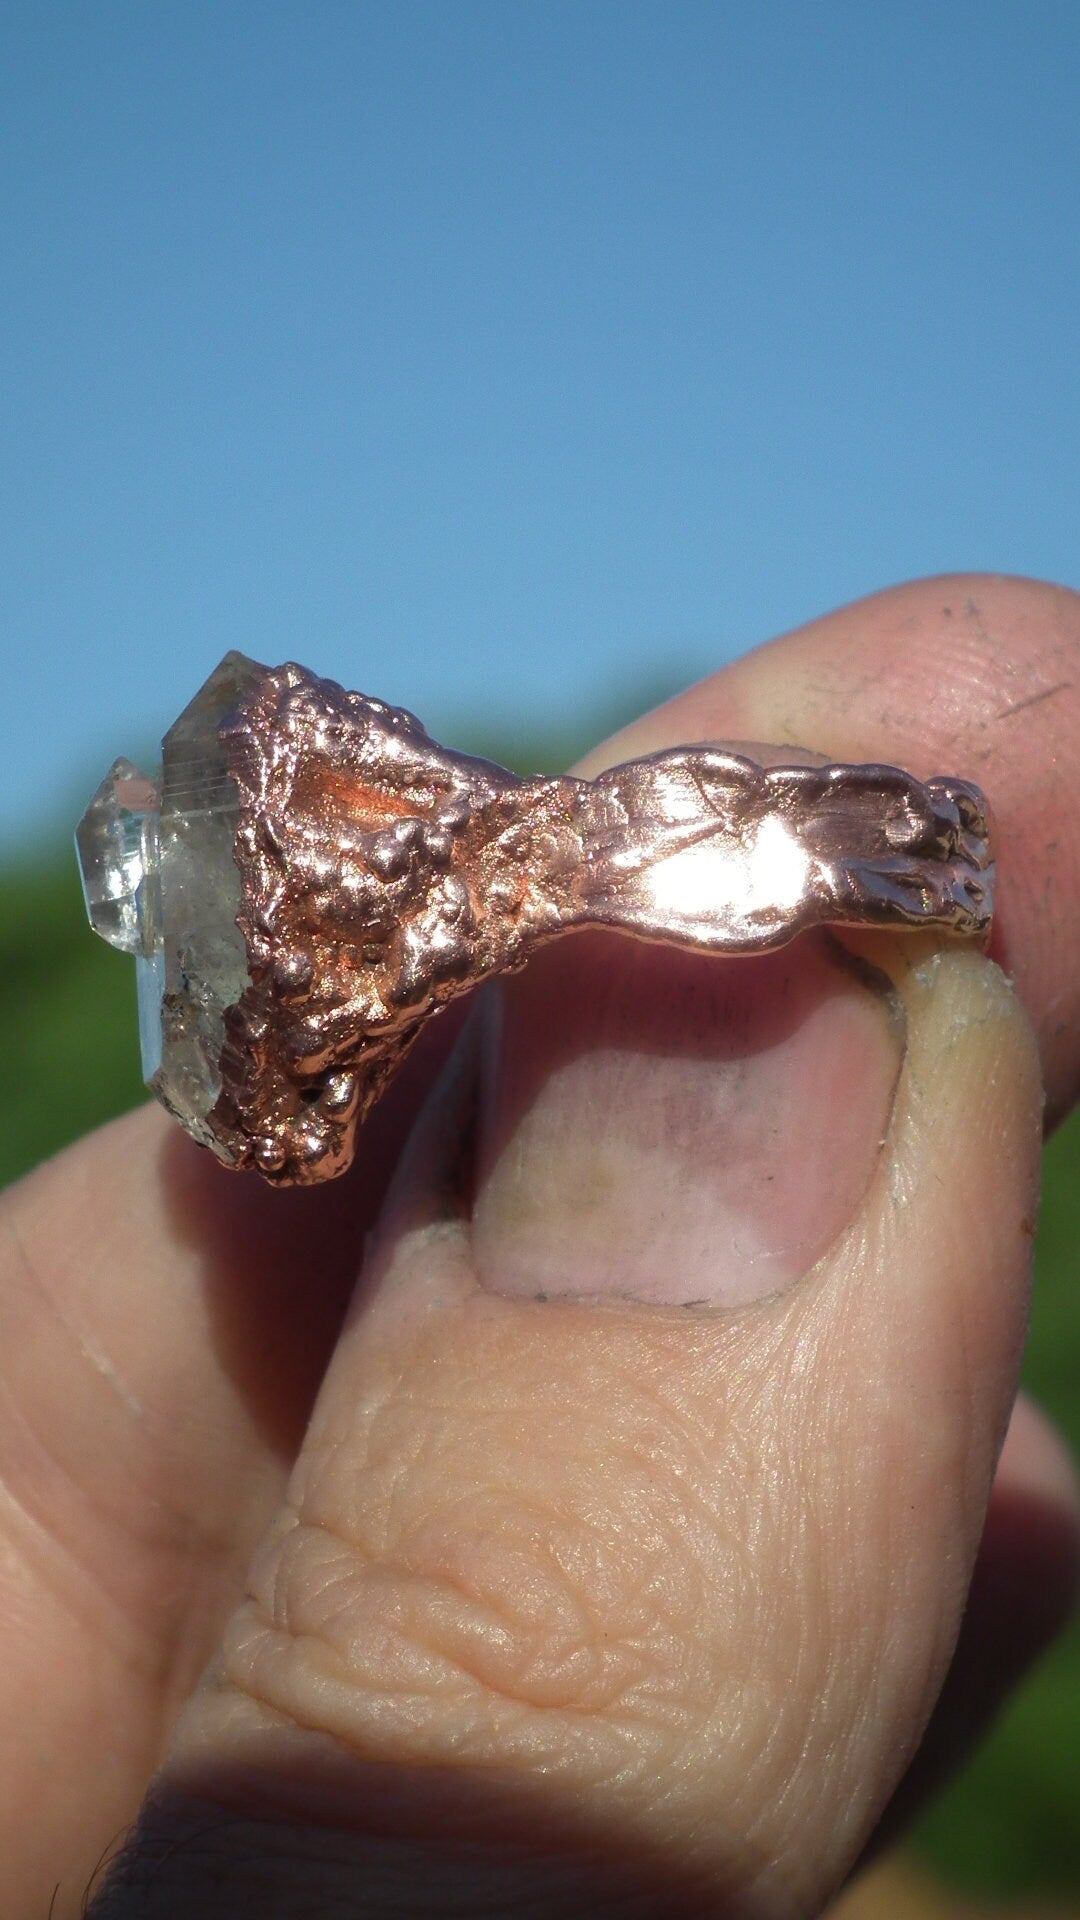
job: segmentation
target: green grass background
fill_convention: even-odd
[[[54,839],[34,858],[0,870],[0,1182],[13,1179],[64,1143],[144,1098],[138,1067],[133,966],[88,932],[72,854]],[[1032,1677],[972,1764],[924,1820],[915,1839],[919,1852],[952,1882],[978,1893],[1080,1899],[1080,1631],[1074,1629]],[[1046,1186],[1036,1248],[1036,1285],[1025,1382],[1080,1449],[1080,1287],[1077,1283],[1080,1212],[1080,1124],[1074,1119],[1046,1149]],[[539,746],[508,755],[517,766],[566,764],[567,753],[545,754]]]

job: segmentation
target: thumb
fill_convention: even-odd
[[[738,1199],[757,1188],[755,1137],[767,1155],[775,1118],[765,1045],[755,1054],[757,962],[730,971],[727,1026],[752,1044],[715,1053],[699,999],[650,975],[664,1046],[620,1045],[619,1090],[576,1087],[592,1123],[578,1130],[575,1076],[607,1074],[603,1048],[560,1064],[496,1153],[496,1129],[522,1105],[513,1075],[536,1071],[513,1037],[550,1013],[550,980],[515,982],[486,1106],[490,1168],[477,1196],[475,1257],[455,1175],[460,1082],[430,1109],[374,1262],[376,1297],[357,1304],[328,1376],[281,1520],[262,1549],[212,1675],[189,1706],[175,1745],[164,1833],[177,1873],[191,1868],[175,1829],[205,1831],[207,1799],[244,1816],[213,1831],[241,1872],[274,1873],[377,1877],[397,1913],[435,1869],[472,1913],[495,1875],[494,1911],[521,1874],[539,1913],[572,1896],[589,1912],[618,1897],[628,1912],[657,1912],[675,1884],[688,1911],[807,1912],[843,1878],[916,1744],[949,1660],[1017,1364],[1023,1321],[1039,1120],[1038,1084],[1027,1026],[1001,973],[976,954],[875,941],[860,979],[816,956],[817,986],[791,985],[790,1029],[773,1042],[803,1083],[772,1185],[778,1189],[765,1297],[741,1282]],[[871,1132],[861,1159],[866,1186],[844,1224],[811,1192],[812,1232],[799,1241],[803,1149],[823,1176],[845,1080],[828,1078],[838,1053]],[[543,1155],[561,1097],[576,1146],[572,1181],[603,1200],[605,1231],[578,1235]],[[696,1084],[679,1185],[666,1143],[651,1161],[638,1110],[679,1106],[678,1069]],[[625,985],[606,946],[596,984],[605,1007],[637,1005],[635,950]],[[644,1253],[640,1223],[668,1203],[669,1221]],[[739,1124],[746,1126],[745,1181],[728,1181]],[[801,1277],[793,1269],[831,1229],[833,1242]],[[681,1284],[678,1221],[693,1216]],[[524,1197],[535,1177],[544,1203],[532,1214]],[[709,1075],[731,1092],[702,1097]],[[710,1224],[707,1168],[718,1196]]]
[[[273,1895],[330,1912],[364,1895],[366,1912],[523,1912],[791,1914],[815,1911],[846,1874],[917,1744],[949,1661],[1015,1381],[1025,1315],[1041,1106],[1029,1024],[1002,973],[974,951],[882,939],[802,942],[784,954],[730,964],[584,936],[546,954],[487,1007],[422,1120],[321,1393],[283,1511],[261,1548],[212,1670],[184,1714],[164,1776],[105,1912],[181,1913],[226,1881],[232,1902]],[[463,1163],[478,1082],[475,1170]]]

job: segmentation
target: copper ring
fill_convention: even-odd
[[[972,783],[945,776],[923,781],[887,765],[773,764],[705,744],[652,754],[585,780],[568,776],[521,778],[491,762],[441,748],[412,715],[288,664],[274,671],[231,653],[165,737],[160,783],[118,760],[85,815],[77,836],[89,912],[97,931],[138,957],[146,1078],[187,1129],[232,1168],[253,1167],[276,1184],[317,1182],[340,1174],[351,1162],[359,1127],[431,1014],[481,981],[524,964],[538,944],[587,925],[734,956],[775,948],[815,924],[918,930],[985,939],[991,927],[993,876],[985,799]]]

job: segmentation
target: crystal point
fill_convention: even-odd
[[[138,954],[152,951],[156,941],[156,825],[159,802],[157,784],[130,761],[118,757],[91,800],[76,830],[76,847],[88,918],[94,931],[118,949]]]
[[[114,763],[79,824],[76,839],[88,915],[93,928],[112,944],[136,955],[143,1074],[153,1091],[198,1140],[221,1151],[208,1120],[221,1092],[220,1058],[225,1036],[225,1012],[240,999],[250,980],[246,942],[237,920],[242,901],[242,880],[235,856],[240,794],[229,771],[225,727],[258,666],[236,651],[227,655],[165,736],[160,783],[122,758]]]

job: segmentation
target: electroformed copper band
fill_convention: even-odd
[[[252,672],[220,729],[228,773],[240,793],[235,856],[241,879],[240,929],[246,942],[250,983],[225,1014],[219,1095],[207,1122],[215,1150],[232,1167],[252,1166],[277,1183],[311,1183],[340,1174],[352,1159],[357,1130],[431,1013],[498,972],[521,967],[538,944],[591,925],[731,956],[775,948],[815,924],[876,927],[985,938],[991,925],[993,876],[985,801],[976,787],[958,778],[927,780],[884,765],[774,765],[709,745],[689,746],[620,765],[596,778],[519,778],[498,765],[441,748],[413,716],[289,665],[274,672],[245,662]]]

